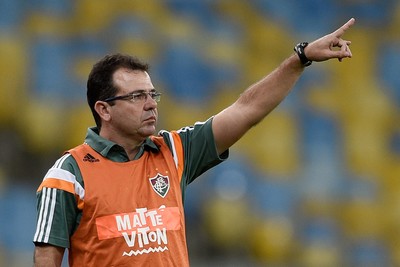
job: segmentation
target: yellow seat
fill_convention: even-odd
[[[203,208],[204,225],[207,232],[213,243],[223,250],[228,250],[246,246],[245,245],[246,241],[246,235],[251,222],[250,219],[249,208],[243,199],[233,200],[229,200],[218,198],[214,198],[204,203]]]
[[[277,217],[272,217],[259,219],[255,219],[249,231],[249,244],[250,254],[258,261],[266,266],[290,266],[292,257],[291,253],[295,247],[294,225],[288,218],[276,216]]]
[[[298,142],[299,138],[295,119],[289,112],[281,110],[275,110],[262,122],[256,127],[252,129],[238,142],[237,147],[251,159],[259,169],[268,173],[272,173],[277,175],[288,176],[295,174],[299,170],[300,164],[300,155]]]
[[[87,130],[89,127],[96,126],[91,112],[89,107],[85,102],[80,105],[75,106],[73,110],[70,111],[64,115],[65,133],[65,138],[62,143],[65,147],[69,148],[74,147],[78,145],[83,143],[86,135]]]
[[[110,25],[115,16],[119,14],[115,12],[117,1],[107,1],[85,0],[80,0],[75,2],[75,12],[73,18],[72,16],[71,24],[75,33],[99,33],[103,31]]]
[[[28,16],[25,22],[24,28],[26,31],[34,36],[47,35],[60,38],[64,38],[69,37],[72,32],[72,26],[70,18],[65,18],[57,16],[56,15],[37,12],[34,12]]]
[[[20,116],[17,122],[20,134],[25,141],[27,146],[32,152],[40,154],[45,154],[52,151],[60,151],[66,147],[63,141],[65,138],[65,125],[64,121],[65,117],[65,111],[60,103],[53,99],[45,99],[37,100],[32,97],[24,106],[19,108],[19,113],[24,115]]]
[[[6,36],[0,35],[0,83],[1,84],[0,91],[1,96],[0,99],[0,124],[12,124],[17,118],[22,116],[20,109],[28,98],[27,86],[29,59],[27,51],[27,44],[23,36],[15,35],[10,34]]]

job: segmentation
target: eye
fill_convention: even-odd
[[[161,93],[160,93],[156,91],[152,92],[150,92],[150,94],[151,98],[157,102],[159,102],[161,97]]]
[[[140,101],[145,100],[146,96],[146,93],[142,92],[142,93],[133,94],[132,96],[132,100],[135,101]]]

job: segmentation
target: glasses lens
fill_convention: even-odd
[[[161,97],[161,93],[155,92],[151,92],[153,93],[150,93],[151,98],[157,102],[159,102]]]
[[[144,92],[141,92],[137,93],[133,93],[125,95],[112,97],[106,99],[103,101],[108,102],[118,100],[129,100],[133,102],[142,102],[146,101],[147,97],[150,96],[154,101],[159,102],[161,97],[161,93],[157,92],[148,92],[150,93]]]
[[[147,94],[142,92],[143,93],[139,93],[133,94],[131,96],[131,100],[135,102],[141,102],[146,100],[147,96]]]

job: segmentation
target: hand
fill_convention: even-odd
[[[318,62],[336,58],[341,61],[345,58],[351,58],[352,54],[350,48],[351,41],[346,40],[342,39],[342,35],[355,23],[355,19],[352,18],[342,26],[335,31],[316,40],[312,42],[305,48],[304,52],[306,56],[309,60]],[[339,49],[335,49],[336,46]]]

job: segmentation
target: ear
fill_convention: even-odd
[[[99,115],[102,120],[105,121],[109,121],[111,120],[111,116],[110,111],[111,107],[107,102],[101,101],[97,101],[94,107],[96,111]]]

